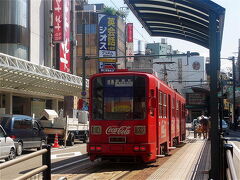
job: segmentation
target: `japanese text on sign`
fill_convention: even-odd
[[[62,42],[64,37],[63,30],[63,2],[65,1],[61,0],[53,0],[53,41],[56,42]]]

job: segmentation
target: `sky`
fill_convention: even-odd
[[[227,58],[233,56],[237,57],[238,47],[240,36],[240,0],[212,0],[212,1],[225,8],[225,18],[223,36],[221,54],[221,58]],[[166,37],[151,37],[142,26],[135,16],[130,11],[127,17],[127,22],[130,22],[134,24],[134,51],[137,51],[137,41],[141,39],[144,43],[159,42],[162,40],[160,39]],[[190,42],[177,39],[173,38],[166,38],[168,44],[170,44],[174,50],[178,50],[183,53],[185,53],[188,51],[195,52],[199,52],[201,56],[208,57],[209,53],[208,49]],[[123,0],[88,0],[88,4],[103,3],[107,6],[112,7],[116,9],[120,9],[122,7],[127,7]],[[221,59],[221,69],[224,69],[224,71],[228,71],[231,67],[231,62],[225,59]]]

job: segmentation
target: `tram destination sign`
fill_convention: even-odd
[[[107,87],[133,87],[133,81],[132,79],[124,78],[107,78],[105,84]]]

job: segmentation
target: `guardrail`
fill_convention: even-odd
[[[224,180],[238,180],[238,179],[235,167],[234,168],[233,157],[233,145],[227,143],[227,139],[222,137],[221,136],[222,142],[222,176]]]
[[[0,170],[27,160],[35,157],[38,156],[42,155],[42,166],[35,169],[15,179],[16,180],[24,180],[38,174],[42,172],[43,174],[43,180],[51,180],[51,147],[50,145],[47,145],[43,146],[43,149],[33,153],[27,155],[13,160],[7,162],[2,164],[0,164]]]

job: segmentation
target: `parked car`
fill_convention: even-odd
[[[6,132],[4,130],[0,124],[0,159],[5,159],[6,161],[14,159],[16,155],[15,151],[15,147],[14,142],[11,138],[7,136]]]
[[[46,136],[43,132],[43,129],[38,122],[31,117],[30,116],[22,115],[0,115],[0,123],[5,130],[8,136],[12,138],[14,142],[16,149],[16,153],[19,157],[22,153],[23,149],[29,149],[34,148],[41,149],[42,147],[46,142]]]
[[[229,132],[229,127],[225,120],[222,120],[222,129],[224,133],[228,134]]]

